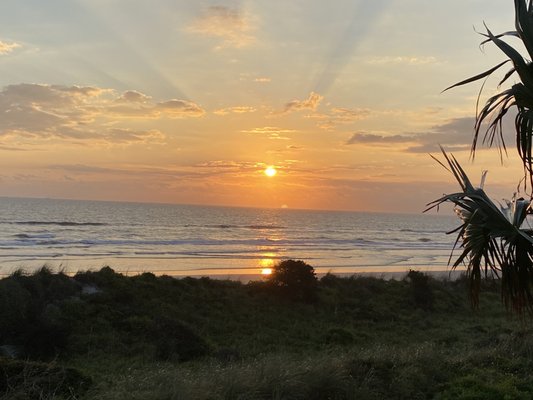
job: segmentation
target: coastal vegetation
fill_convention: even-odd
[[[43,268],[30,276],[18,271],[0,282],[0,399],[359,399],[453,399],[458,398],[527,399],[533,390],[530,372],[533,365],[533,344],[530,324],[505,312],[496,280],[481,280],[482,291],[477,310],[468,303],[468,280],[464,277],[454,280],[438,280],[419,271],[412,271],[395,281],[363,276],[341,277],[328,274],[316,280],[313,268],[302,262],[288,260],[284,265],[299,265],[301,269],[283,268],[285,278],[266,278],[248,283],[204,278],[175,278],[147,273],[130,277],[119,274],[107,267],[97,271],[81,272],[72,277]],[[296,290],[301,284],[311,296],[287,296],[288,288]],[[294,281],[293,273],[307,278]]]
[[[532,203],[533,193],[533,70],[533,2],[529,0],[514,0],[515,18],[515,30],[494,35],[486,25],[482,46],[488,43],[495,45],[508,59],[483,72],[453,85],[445,90],[487,78],[506,65],[510,66],[499,82],[498,91],[487,99],[484,106],[477,112],[471,151],[473,157],[480,141],[489,146],[498,146],[501,156],[506,152],[504,119],[513,114],[514,121],[516,148],[524,170],[517,189],[524,192],[514,194],[512,200],[504,207],[495,204],[483,190],[484,175],[478,188],[474,186],[457,160],[442,150],[446,161],[439,163],[453,174],[461,188],[460,192],[449,194],[429,204],[429,210],[445,202],[453,203],[462,223],[457,229],[456,247],[461,247],[461,252],[453,266],[467,264],[467,274],[470,279],[470,291],[473,302],[477,302],[482,274],[497,276],[501,281],[502,299],[506,306],[519,313],[533,312],[533,231],[529,217],[533,214]],[[523,55],[506,41],[507,37],[518,38],[527,54]],[[518,79],[506,88],[512,78]],[[483,89],[483,84],[478,99]]]

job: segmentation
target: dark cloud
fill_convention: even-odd
[[[354,133],[346,142],[347,145],[358,144],[358,143],[365,144],[381,144],[404,143],[412,142],[415,140],[413,136],[403,135],[395,135],[389,136],[360,132],[362,133]]]
[[[405,144],[405,151],[416,153],[423,153],[439,151],[439,146],[443,146],[447,151],[453,151],[470,150],[472,144],[475,119],[471,117],[458,118],[453,119],[443,124],[434,126],[427,133],[408,133],[397,135],[390,135],[361,132],[355,133],[344,143],[348,145],[361,144],[390,145]],[[504,127],[505,132],[512,132],[514,129],[511,117]],[[482,144],[483,136],[478,144]]]

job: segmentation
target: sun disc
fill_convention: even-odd
[[[277,170],[272,166],[268,166],[264,171],[264,174],[269,177],[272,177],[276,175],[277,174]]]
[[[272,269],[270,268],[264,268],[261,270],[261,274],[264,275],[271,275],[272,273]]]

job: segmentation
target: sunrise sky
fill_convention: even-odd
[[[510,157],[501,165],[496,150],[480,151],[473,165],[468,160],[478,83],[441,94],[445,87],[485,70],[506,58],[490,45],[482,52],[478,47],[484,20],[495,33],[513,29],[513,3],[494,0],[395,0],[189,1],[179,0],[1,0],[0,5],[0,196],[14,196],[246,206],[420,212],[427,202],[456,189],[452,177],[427,154],[438,154],[438,143],[455,154],[477,183],[482,169],[490,169],[486,190],[496,198],[511,195],[522,175],[510,142]],[[494,92],[497,79],[488,81],[486,95]],[[265,167],[272,166],[278,171],[272,178],[264,174]]]

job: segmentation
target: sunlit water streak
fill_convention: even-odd
[[[455,217],[432,214],[411,215],[276,209],[257,209],[151,204],[33,199],[0,198],[0,274],[7,274],[20,267],[31,271],[45,264],[71,272],[110,265],[116,270],[129,273],[148,272],[174,275],[255,274],[283,259],[291,258],[304,260],[316,268],[317,272],[348,273],[366,271],[403,271],[413,268],[428,270],[447,270],[447,264],[454,238],[445,234],[459,223]]]

